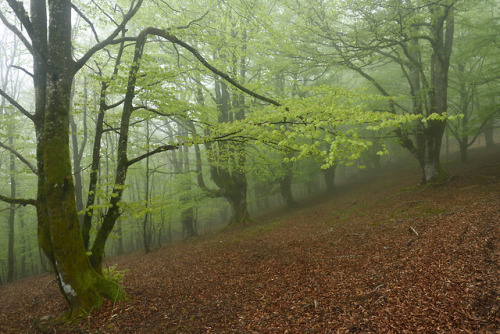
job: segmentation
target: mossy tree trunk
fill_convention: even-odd
[[[11,203],[36,205],[38,222],[38,237],[40,247],[49,260],[62,293],[70,306],[67,317],[72,318],[88,313],[102,304],[102,298],[117,299],[124,295],[117,284],[109,281],[93,270],[87,257],[80,230],[76,206],[75,189],[73,178],[69,142],[70,98],[72,82],[77,69],[82,67],[85,61],[78,63],[72,60],[71,23],[71,0],[56,0],[48,1],[49,9],[45,0],[32,0],[30,6],[30,14],[27,13],[22,2],[7,0],[10,7],[21,23],[30,41],[14,26],[7,27],[19,37],[33,56],[33,76],[35,91],[35,111],[32,115],[18,104],[11,102],[27,117],[33,122],[37,140],[36,152],[37,166],[33,169],[38,177],[36,201],[13,199]],[[88,54],[88,59],[97,49]]]
[[[453,3],[444,6],[438,5],[431,5],[430,11],[432,15],[430,27],[430,36],[432,40],[432,52],[430,64],[430,79],[429,99],[430,107],[427,116],[434,114],[442,115],[446,113],[447,109],[448,83],[448,77],[454,34],[454,4]],[[446,125],[446,120],[428,120],[425,132],[425,136],[424,175],[421,183],[431,183],[438,182],[444,179],[447,175],[440,163],[440,156],[442,139]]]
[[[110,282],[93,270],[87,257],[81,233],[77,211],[69,145],[70,96],[72,83],[75,72],[72,56],[71,31],[71,0],[50,1],[49,34],[47,53],[46,98],[42,137],[40,148],[43,161],[43,188],[39,190],[45,200],[42,209],[47,211],[41,214],[47,218],[42,222],[40,242],[45,253],[51,259],[61,291],[70,305],[68,316],[72,318],[78,315],[88,313],[102,304],[102,297],[116,299],[123,296],[120,288],[114,283]]]

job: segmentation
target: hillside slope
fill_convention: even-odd
[[[389,169],[374,175],[362,177],[339,189],[332,197],[312,200],[293,212],[263,218],[248,226],[168,246],[148,254],[135,253],[107,260],[109,265],[117,264],[117,270],[126,270],[124,284],[130,300],[115,304],[109,303],[73,329],[77,332],[122,333],[424,333],[436,332],[493,333],[500,331],[500,150],[486,152],[479,150],[471,152],[471,164],[447,166],[454,175],[447,183],[437,187],[413,187],[420,179],[416,170]],[[45,314],[63,312],[65,304],[51,275],[28,279],[0,287],[0,329],[2,333],[36,332],[37,319]]]

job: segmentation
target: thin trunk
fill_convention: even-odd
[[[30,249],[31,249],[29,244],[28,243],[28,239],[26,236],[26,229],[25,231],[26,225],[24,220],[24,216],[21,212],[18,216],[19,216],[19,231],[21,235],[21,250],[20,277],[24,277],[28,276],[27,270],[26,267],[26,261],[27,263],[26,255]],[[32,258],[32,252],[29,252],[29,253]]]
[[[495,119],[496,118],[492,117],[486,122],[484,129],[485,144],[486,148],[491,148],[495,146],[494,137],[494,124]]]
[[[118,243],[117,250],[117,255],[125,253],[124,252],[123,239],[122,222],[119,222],[118,221],[116,230],[118,238],[117,243]]]
[[[83,153],[87,140],[86,112],[87,102],[87,81],[84,77],[84,94],[83,117],[83,137],[80,148],[78,144],[78,129],[74,117],[74,113],[71,113],[70,118],[72,150],[73,167],[73,171],[75,186],[76,206],[79,213],[79,221],[81,226],[83,224],[84,214],[82,212],[84,208],[83,199],[83,190],[82,171],[81,162],[83,157]],[[74,97],[74,90],[75,82],[73,82],[73,88],[71,96],[71,102]]]
[[[102,137],[104,132],[104,125],[105,111],[109,109],[106,103],[107,90],[112,80],[118,73],[119,64],[121,63],[121,59],[124,47],[124,43],[121,43],[115,63],[112,79],[102,82],[101,87],[99,103],[99,109],[97,118],[92,156],[91,170],[89,177],[89,189],[87,197],[86,210],[82,226],[82,234],[84,241],[85,248],[88,250],[90,246],[89,242],[90,238],[90,232],[92,224],[93,211],[93,206],[96,200],[96,193],[99,176],[101,156]]]
[[[134,53],[133,65],[130,70],[120,126],[117,155],[117,163],[115,175],[115,180],[110,201],[110,206],[98,231],[91,250],[90,261],[94,269],[100,273],[102,270],[102,263],[104,252],[105,244],[120,214],[119,202],[121,201],[122,197],[129,164],[127,153],[129,136],[129,125],[133,110],[134,110],[133,101],[135,94],[137,75],[139,68],[139,64],[147,38],[148,30],[144,30],[138,35]]]
[[[191,186],[190,181],[187,181],[183,190],[187,195],[180,199],[186,203],[187,203],[187,207],[182,210],[181,215],[181,221],[183,226],[184,236],[186,238],[193,237],[197,235],[194,224],[194,207],[191,203],[191,196],[188,194],[191,190]],[[189,152],[188,147],[185,146],[180,149],[181,159],[181,166],[182,173],[189,174],[190,170]]]
[[[8,231],[8,263],[7,278],[7,282],[11,282],[14,280],[15,262],[14,246],[15,228],[15,221],[16,205],[11,203],[9,210]],[[16,181],[15,174],[16,170],[15,161],[16,157],[12,154],[10,154],[10,194],[11,198],[16,198]],[[9,136],[9,143],[10,147],[13,147],[14,141],[12,136]],[[9,126],[10,130],[12,130],[12,126]]]
[[[150,193],[149,195],[150,187],[149,183],[150,179],[150,174],[149,165],[150,161],[149,156],[146,158],[145,189],[145,203],[146,211],[143,222],[143,241],[146,254],[150,252],[150,237],[148,229],[148,223],[149,213],[148,211],[150,203]],[[149,152],[150,138],[149,123],[149,119],[146,122],[146,142],[147,152]]]

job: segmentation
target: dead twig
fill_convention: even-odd
[[[56,279],[52,279],[52,280],[48,282],[46,286],[40,290],[39,291],[32,299],[32,305],[34,305],[36,301],[36,299],[43,291],[49,287],[49,285],[55,281],[56,281]]]
[[[408,228],[411,234],[412,234],[418,237],[419,235],[419,234],[412,226],[408,226],[410,227]]]

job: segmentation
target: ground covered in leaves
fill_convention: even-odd
[[[440,186],[417,187],[419,176],[416,168],[390,169],[374,174],[361,176],[341,186],[333,196],[314,199],[291,212],[266,216],[243,228],[237,228],[158,249],[149,254],[137,252],[108,260],[108,266],[117,263],[117,270],[126,270],[124,285],[130,299],[114,304],[109,302],[72,329],[76,332],[94,333],[498,333],[500,329],[500,153],[498,150],[472,152],[469,164],[451,164],[446,167],[454,176]],[[65,304],[51,275],[28,279],[0,287],[0,333],[37,332],[35,325],[43,315],[65,311]],[[69,330],[58,328],[57,333]]]

